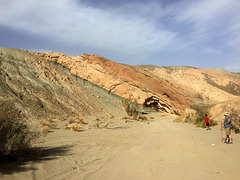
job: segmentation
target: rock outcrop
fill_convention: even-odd
[[[124,64],[117,63],[96,55],[89,55],[85,54],[78,56],[67,56],[61,53],[50,52],[48,53],[38,53],[38,56],[56,62],[69,69],[71,73],[82,78],[87,80],[97,85],[102,87],[108,91],[130,100],[159,110],[162,111],[174,114],[180,114],[188,106],[192,99],[181,91],[173,87],[169,82],[162,78],[160,78],[149,72],[137,67]]]
[[[240,97],[240,74],[218,69],[201,69],[190,67],[159,67],[150,65],[138,66],[117,63],[100,56],[84,54],[77,56],[68,56],[64,54],[55,52],[41,53],[10,49],[4,48],[0,48],[0,71],[1,75],[0,82],[0,99],[13,98],[27,110],[29,107],[25,104],[30,104],[36,109],[30,112],[42,112],[63,113],[96,114],[116,112],[121,108],[120,104],[121,98],[125,98],[151,108],[164,112],[175,114],[182,114],[191,103],[196,100],[206,102],[222,109],[217,111],[222,114],[225,109],[226,102],[233,102]],[[228,106],[233,106],[234,103]]]
[[[120,104],[120,100],[114,99],[106,93],[99,93],[86,86],[79,84],[69,72],[61,70],[53,63],[48,60],[39,57],[29,52],[15,49],[0,48],[0,101],[13,101],[18,108],[30,119],[36,118],[37,119],[46,118],[49,116],[79,116],[92,115],[101,117],[102,116],[106,116],[110,114],[126,114]]]

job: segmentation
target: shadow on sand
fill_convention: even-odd
[[[60,156],[67,156],[68,154],[67,152],[70,150],[71,146],[61,146],[52,148],[44,147],[34,148],[30,155],[29,156],[28,160],[24,161],[18,161],[10,160],[5,158],[4,160],[0,159],[0,178],[5,174],[11,174],[19,172],[30,171],[32,170],[33,171],[37,169],[31,166],[32,163],[39,163],[42,161],[47,161],[56,159]]]

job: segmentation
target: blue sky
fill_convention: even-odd
[[[54,51],[60,52],[74,56],[84,53],[95,54],[102,56],[116,62],[134,65],[142,65],[151,64],[159,66],[191,66],[201,68],[218,68],[240,73],[240,0],[20,0],[0,0],[0,47],[24,49],[41,52]]]

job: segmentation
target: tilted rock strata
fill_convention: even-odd
[[[154,106],[163,111],[170,113],[178,114],[184,110],[190,103],[191,99],[176,89],[171,84],[164,80],[161,80],[150,73],[142,71],[142,70],[133,66],[122,64],[117,63],[96,55],[90,55],[84,54],[80,56],[67,56],[61,53],[50,52],[48,53],[38,53],[39,56],[56,62],[70,69],[70,72],[75,75],[87,80],[104,88],[108,91],[116,94],[132,101],[136,101],[140,104],[145,104],[150,106]]]
[[[82,116],[89,115],[102,116],[117,112],[124,114],[125,113],[119,102],[116,103],[108,97],[95,92],[88,88],[79,84],[66,73],[57,68],[53,63],[45,59],[39,58],[36,54],[16,49],[0,48],[0,101],[13,101],[20,110],[29,117],[34,118],[46,118],[51,115],[60,116],[67,116],[71,115],[76,116]]]

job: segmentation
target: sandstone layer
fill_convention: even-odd
[[[47,53],[38,53],[39,57],[50,60],[56,62],[69,69],[71,73],[82,78],[87,80],[102,87],[108,91],[130,100],[158,110],[174,114],[180,114],[191,102],[192,98],[180,90],[179,90],[166,80],[162,78],[161,79],[149,72],[137,67],[124,64],[117,63],[96,55],[89,55],[85,54],[77,56],[66,56],[65,54],[53,52]]]

